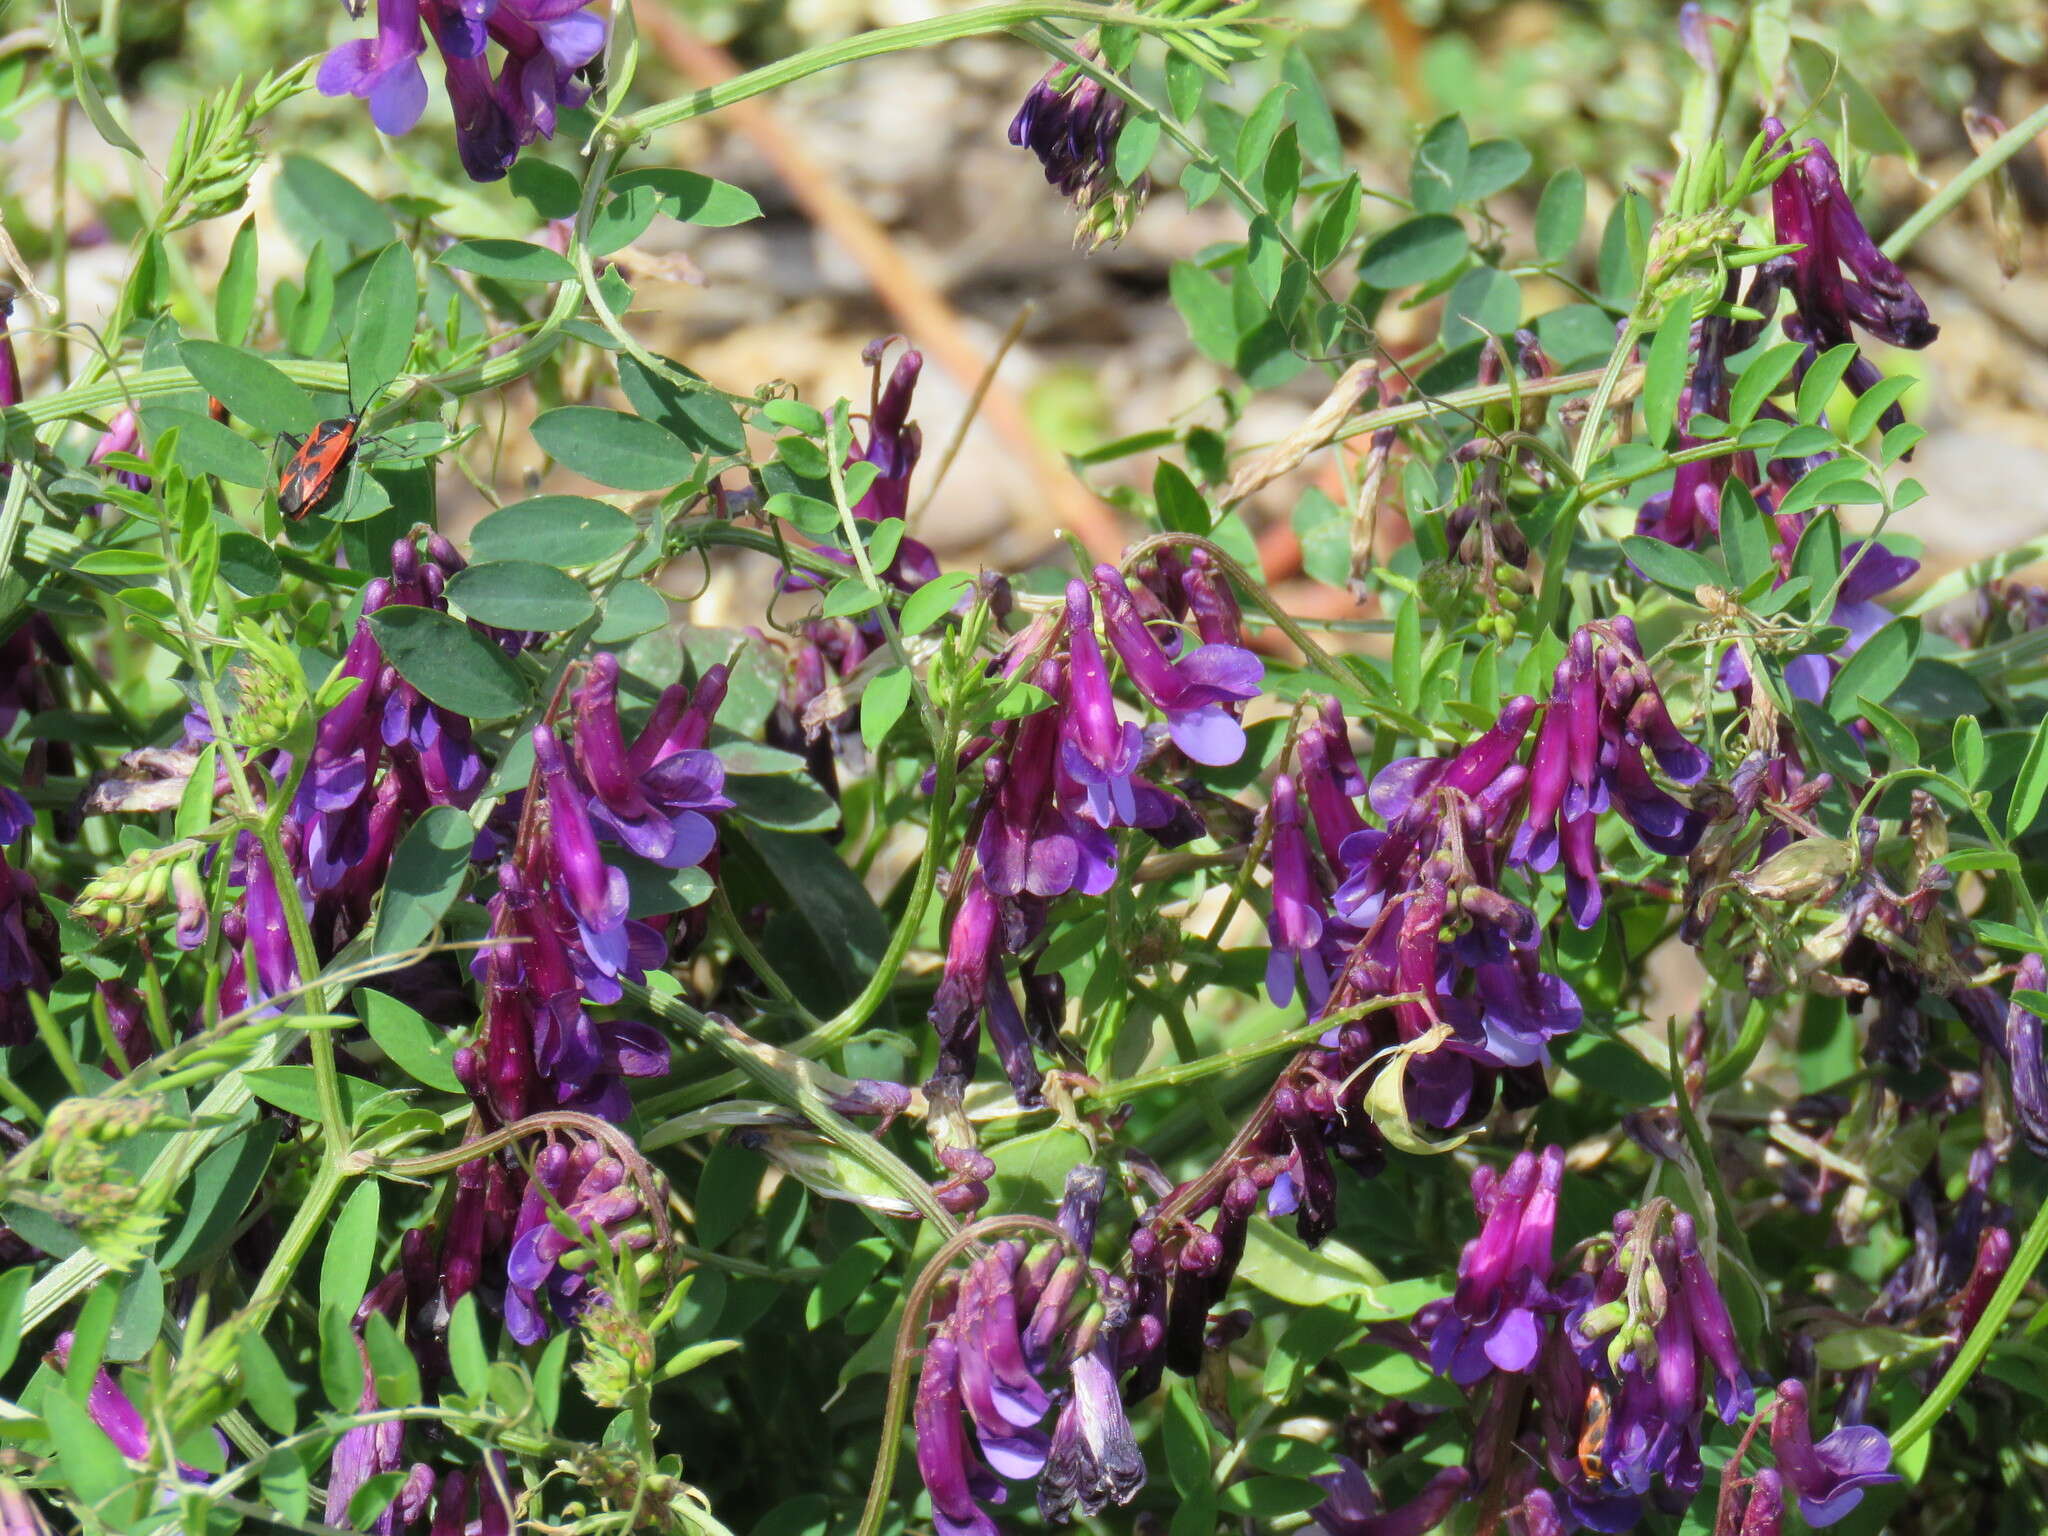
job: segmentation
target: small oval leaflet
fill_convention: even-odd
[[[432,702],[474,719],[494,720],[516,715],[529,706],[533,698],[526,680],[503,650],[455,619],[436,610],[410,605],[393,605],[370,615],[370,627],[385,655],[398,672]]]
[[[677,483],[689,470],[691,457],[685,445],[674,434],[654,422],[608,410],[583,406],[562,406],[536,418],[531,428],[534,438],[558,463],[600,484],[627,490],[663,490]]]
[[[483,518],[470,533],[471,550],[479,561],[528,560],[563,568],[585,567],[615,555],[632,541],[638,527],[628,514],[592,498],[550,494],[511,504]]]
[[[575,277],[575,268],[563,255],[547,247],[510,239],[475,239],[458,242],[438,257],[440,265],[500,281],[546,283],[564,281]]]
[[[554,567],[527,559],[491,560],[465,568],[447,581],[448,599],[477,621],[503,629],[555,632],[571,629],[595,612],[595,604],[582,584]]]

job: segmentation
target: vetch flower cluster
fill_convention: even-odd
[[[402,135],[416,125],[426,106],[428,86],[420,63],[430,34],[442,60],[444,78],[453,111],[460,159],[470,178],[483,183],[504,177],[523,146],[554,135],[559,109],[581,105],[589,98],[589,74],[605,48],[607,23],[585,0],[378,0],[376,36],[345,43],[326,56],[316,81],[327,97],[354,96],[367,102],[373,123],[383,134]],[[502,51],[494,76],[487,52],[494,41]]]

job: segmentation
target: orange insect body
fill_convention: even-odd
[[[1589,1387],[1586,1399],[1584,1424],[1577,1448],[1577,1456],[1582,1471],[1590,1482],[1597,1484],[1605,1479],[1604,1449],[1611,1415],[1609,1399],[1601,1387],[1596,1384]]]
[[[354,414],[319,423],[302,443],[287,436],[286,441],[294,443],[296,451],[280,478],[277,495],[280,512],[294,520],[304,517],[328,497],[353,454],[360,417]]]

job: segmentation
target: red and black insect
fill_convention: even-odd
[[[328,499],[355,451],[360,414],[352,414],[321,422],[303,439],[287,433],[281,439],[294,448],[294,455],[284,469],[277,490],[278,505],[285,518],[299,520]]]

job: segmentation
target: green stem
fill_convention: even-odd
[[[1204,20],[1190,22],[1120,7],[1089,4],[1084,0],[1007,0],[998,4],[864,32],[849,38],[811,48],[682,97],[651,106],[618,120],[611,131],[620,142],[630,142],[681,122],[712,113],[755,96],[865,58],[1018,28],[1034,22],[1063,19],[1091,26],[1113,25],[1156,34],[1201,29]]]
[[[1953,1363],[1921,1405],[1890,1438],[1895,1458],[1931,1431],[1982,1364],[2006,1318],[2048,1251],[2048,1203],[2044,1203],[2033,1219],[2008,1270],[1974,1329],[1961,1347]]]
[[[1926,229],[1951,212],[1977,184],[1992,175],[2048,128],[2048,106],[2041,107],[2001,136],[1882,242],[1881,249],[1885,255],[1897,260]]]

